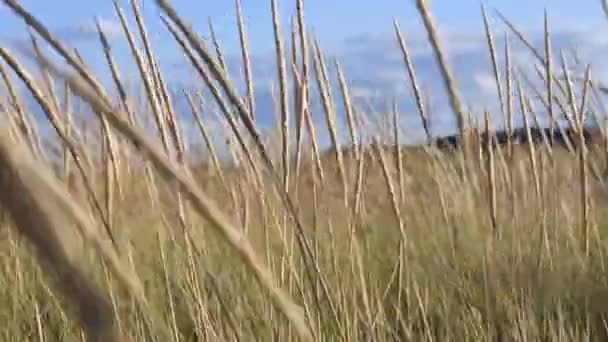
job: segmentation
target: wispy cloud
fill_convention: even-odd
[[[56,30],[56,32],[60,37],[62,39],[69,41],[86,41],[98,38],[98,28],[95,19],[87,19],[89,20],[84,20],[75,25],[63,27]],[[120,23],[114,19],[110,18],[98,18],[99,26],[109,40],[119,39],[123,33]]]
[[[496,96],[498,95],[494,76],[487,72],[478,72],[473,75],[473,79],[477,86],[480,91],[483,95]]]
[[[350,92],[352,97],[356,99],[366,100],[375,98],[381,95],[381,93],[376,90],[375,92],[371,87],[359,86],[353,86]]]

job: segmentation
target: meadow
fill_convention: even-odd
[[[537,65],[537,74],[521,75],[511,61],[510,44],[528,40],[507,18],[498,16],[509,29],[506,39],[494,38],[485,6],[480,10],[488,45],[488,63],[495,75],[500,112],[470,113],[465,109],[438,28],[425,0],[414,1],[445,84],[431,95],[448,99],[458,126],[458,144],[446,149],[434,144],[430,116],[405,39],[396,21],[393,30],[428,144],[406,145],[402,142],[403,119],[395,107],[373,113],[352,100],[348,79],[337,61],[329,61],[306,26],[304,0],[298,0],[290,37],[282,37],[288,18],[278,18],[277,0],[271,0],[277,71],[276,123],[273,131],[261,133],[256,121],[255,105],[246,29],[237,0],[238,31],[242,42],[244,93],[230,80],[220,42],[213,37],[211,45],[192,29],[189,16],[177,12],[168,0],[156,0],[162,20],[199,80],[200,91],[169,92],[137,0],[130,1],[128,10],[113,2],[141,79],[135,92],[124,84],[110,44],[99,24],[99,47],[103,52],[113,81],[105,87],[77,52],[52,35],[47,27],[16,0],[4,0],[0,3],[29,26],[32,50],[15,52],[0,43],[0,269],[0,335],[3,341],[591,341],[608,340],[607,214],[608,126],[600,89],[587,65],[585,75],[575,75],[567,58],[552,49],[549,17],[544,18],[545,42],[543,51],[529,45],[531,62]],[[193,148],[183,132],[184,125],[194,125],[201,151]],[[33,99],[46,116],[37,121],[23,98]],[[175,96],[186,98],[191,112],[176,113]],[[211,120],[218,125],[222,146],[212,137]],[[329,136],[329,148],[318,143],[321,134]],[[340,134],[337,121],[346,122],[347,135]],[[549,126],[541,131],[541,113],[548,118]],[[321,111],[312,111],[312,99],[319,99]],[[129,27],[127,17],[133,15],[137,27]],[[332,70],[339,87],[331,87]],[[325,127],[313,124],[321,116]]]

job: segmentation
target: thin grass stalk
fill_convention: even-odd
[[[484,23],[484,28],[486,33],[486,37],[489,49],[496,86],[502,113],[504,116],[505,110],[505,102],[500,80],[500,76],[497,57],[496,50],[493,37],[490,28],[487,15],[484,4],[482,2],[481,9],[482,15]]]
[[[227,151],[232,159],[233,165],[236,168],[245,167],[246,163],[246,158],[243,154],[242,148],[240,149],[236,146],[238,143],[239,136],[234,134],[231,125],[224,120],[222,120],[222,116],[215,107],[211,112],[214,116],[215,122],[221,126],[221,131],[225,144],[227,148]],[[254,162],[253,158],[250,163]]]
[[[447,89],[449,96],[451,109],[456,117],[459,132],[462,138],[466,140],[465,131],[465,117],[464,112],[462,109],[461,101],[454,78],[450,69],[444,52],[439,41],[438,32],[434,20],[428,7],[428,0],[416,0],[416,7],[424,23],[428,36],[429,41],[432,45],[435,57],[439,65],[445,88]]]
[[[517,211],[516,200],[517,198],[515,184],[515,177],[514,172],[515,162],[513,142],[514,132],[514,121],[513,98],[513,84],[510,47],[508,34],[505,34],[504,42],[505,54],[505,81],[506,113],[507,123],[506,127],[507,131],[507,140],[509,171],[509,179],[511,185],[509,191],[510,196],[509,201],[511,204],[511,208],[512,225],[515,226],[517,218]]]
[[[573,80],[572,82],[570,71],[564,55],[563,50],[560,56],[561,60],[562,68],[565,79],[567,94],[567,98],[571,113],[569,116],[573,118],[572,129],[579,134],[578,130],[580,127],[578,120],[578,115],[579,115],[575,96],[574,87]]]
[[[343,101],[347,125],[349,133],[351,140],[352,149],[354,153],[354,157],[357,158],[357,132],[354,121],[353,115],[353,106],[351,101],[349,89],[339,62],[336,59],[335,65],[337,72],[339,84]]]
[[[484,287],[486,307],[487,323],[487,329],[486,333],[488,337],[497,341],[503,341],[504,339],[503,324],[498,315],[498,299],[497,294],[499,277],[496,276],[496,266],[497,260],[494,246],[495,242],[493,238],[487,236],[485,246],[485,250],[483,266],[484,280]]]
[[[296,0],[297,22],[297,26],[299,35],[300,45],[302,64],[302,68],[301,75],[303,84],[306,90],[306,94],[308,94],[309,78],[309,60],[307,31],[306,29],[304,17],[304,0]],[[309,100],[307,96],[304,100],[307,104]]]
[[[423,100],[418,84],[414,66],[404,38],[401,32],[398,22],[394,19],[394,28],[407,70],[411,85],[416,101],[417,107],[427,139],[428,144],[432,144],[432,135],[427,114],[425,108]]]
[[[343,157],[340,144],[338,140],[335,118],[335,112],[331,95],[329,90],[331,86],[325,76],[321,53],[318,44],[314,44],[313,51],[313,57],[317,83],[323,106],[326,116],[326,122],[332,145],[332,147],[335,151],[335,155],[338,168],[338,173],[340,178],[344,196],[343,199],[346,206],[348,202],[348,191],[345,174]]]
[[[236,15],[237,19],[243,66],[247,88],[247,102],[250,119],[254,124],[256,120],[255,99],[255,93],[252,72],[251,63],[249,54],[248,37],[247,31],[243,21],[243,15],[240,0],[235,0]]]
[[[608,110],[605,103],[601,100],[601,96],[599,92],[599,88],[595,82],[591,81],[590,83],[590,87],[592,92],[593,93],[596,104],[599,106],[600,110],[604,117],[608,117]],[[598,123],[598,128],[602,128],[602,134],[604,135],[608,134],[608,133],[605,129],[605,128],[600,120],[597,120],[601,122]]]
[[[543,145],[544,145],[545,149],[546,152],[551,160],[553,160],[553,149],[551,148],[551,144],[549,139],[546,134],[545,130],[543,129],[541,125],[537,114],[532,105],[531,101],[527,98],[526,97],[527,106],[530,110],[533,121],[534,119],[534,124],[537,129],[540,133]]]
[[[129,101],[126,89],[123,84],[118,67],[112,55],[111,46],[109,43],[109,41],[104,32],[101,28],[99,21],[96,21],[97,28],[101,44],[104,51],[105,57],[110,69],[112,76],[113,81],[115,86],[118,91],[119,96],[123,109],[132,125],[135,125],[134,111],[130,108]]]
[[[156,234],[157,236],[157,241],[159,249],[162,264],[163,276],[166,294],[169,304],[169,310],[171,318],[171,325],[173,336],[173,341],[180,341],[180,336],[179,331],[177,325],[177,321],[175,311],[174,295],[171,286],[170,278],[166,259],[165,244],[165,238],[161,238],[160,231]]]
[[[363,264],[363,258],[361,248],[357,240],[353,240],[353,245],[352,262],[357,271],[353,270],[354,275],[357,279],[354,281],[358,281],[359,285],[357,286],[357,290],[362,298],[363,304],[363,308],[365,317],[368,326],[373,325],[374,321],[372,313],[372,306],[370,296],[369,294],[370,290],[368,285],[368,281],[366,281],[366,274],[370,273],[365,272],[365,268]]]
[[[572,130],[573,132],[577,132],[578,127],[576,123],[576,118],[573,118],[571,112],[570,114],[571,109],[569,110],[559,97],[555,96],[554,99],[563,117],[568,123],[568,128]],[[567,134],[562,134],[564,140],[569,139],[567,140],[571,140],[568,136]],[[567,95],[565,101],[570,101],[568,96]]]
[[[542,187],[541,185],[535,147],[533,142],[528,119],[528,111],[530,110],[527,105],[520,82],[518,82],[517,87],[520,105],[520,109],[522,113],[524,126],[526,133],[529,159],[532,169],[534,183],[534,187],[537,200],[540,207],[541,224],[540,239],[541,243],[545,246],[540,248],[538,263],[538,267],[540,268],[544,259],[546,248],[548,248],[548,241],[546,240],[547,234],[546,230],[545,209],[545,203],[543,199]]]
[[[147,60],[147,64],[151,71],[152,77],[150,80],[155,86],[159,80],[156,78],[157,74],[154,70],[155,66],[154,57],[153,51],[143,19],[139,5],[138,0],[130,0],[131,6],[133,12],[143,45],[144,45],[144,50]],[[114,5],[118,6],[117,1]]]
[[[41,70],[42,78],[47,89],[47,95],[50,99],[50,103],[54,106],[56,111],[60,111],[61,109],[54,82],[50,77],[50,75],[45,70]],[[29,30],[30,41],[32,45],[34,52],[38,55],[42,54],[41,50],[34,35],[31,28]]]
[[[121,180],[119,168],[119,161],[117,155],[116,148],[111,130],[106,120],[102,117],[101,119],[102,127],[103,146],[106,147],[103,156],[106,165],[105,169],[106,177],[106,211],[107,217],[106,219],[111,229],[112,228],[114,195],[115,189],[119,189],[119,197],[121,194]],[[96,20],[96,25],[102,46],[106,47],[109,46],[98,19]],[[104,48],[106,52],[106,57],[109,56],[109,51]],[[66,86],[66,90],[70,88]]]
[[[0,64],[0,73],[8,91],[8,94],[13,108],[17,114],[17,125],[31,146],[37,157],[42,157],[42,149],[40,141],[32,127],[30,119],[24,110],[23,106],[13,84],[11,79],[2,64]]]
[[[5,101],[5,100],[0,97],[0,109],[4,110],[6,113],[0,120],[0,124],[4,124],[8,126],[8,131],[7,129],[8,134],[11,139],[17,139],[17,136],[24,136],[18,125],[14,112],[4,108],[8,108],[8,106]]]
[[[320,184],[324,184],[325,180],[325,175],[321,159],[321,155],[319,147],[317,140],[317,136],[314,124],[312,118],[309,104],[308,100],[303,101],[302,113],[309,135],[310,140],[312,147],[312,158],[314,163],[316,167],[316,171],[318,174]],[[306,94],[302,96],[304,100],[308,98],[308,86],[302,86],[302,91]]]
[[[315,38],[314,47],[313,51],[316,50],[321,69],[321,74],[323,77],[324,84],[326,84],[326,90],[328,97],[330,101],[330,105],[333,107],[335,103],[333,93],[333,89],[332,84],[329,78],[329,74],[325,60],[326,60],[320,47],[319,40]]]
[[[289,144],[289,118],[290,114],[289,109],[289,103],[287,85],[287,74],[283,41],[281,33],[281,27],[277,4],[277,0],[271,0],[273,24],[276,52],[276,56],[281,98],[280,96],[281,124],[281,148],[283,175],[283,181],[286,194],[289,190],[290,163]]]
[[[604,119],[604,124],[605,132],[607,132],[604,136],[604,157],[605,163],[603,175],[602,175],[605,181],[608,177],[608,117]]]
[[[497,157],[503,172],[500,172],[501,177],[503,180],[504,189],[507,190],[511,187],[509,175],[508,176],[509,171],[509,167],[507,162],[507,158],[505,155],[504,146],[497,141],[496,133],[494,133],[494,137],[496,144],[496,155]]]
[[[505,52],[505,63],[506,85],[505,89],[506,101],[507,124],[506,127],[508,135],[508,153],[511,163],[513,160],[513,135],[514,131],[513,96],[513,82],[511,60],[510,46],[508,34],[505,34],[504,44]]]
[[[174,108],[166,83],[162,74],[160,71],[160,67],[156,61],[154,70],[156,70],[158,82],[157,84],[159,95],[159,97],[164,105],[164,109],[166,112],[170,130],[177,154],[177,160],[181,163],[183,163],[185,156],[185,148],[177,114]]]
[[[485,115],[486,150],[486,165],[488,180],[488,191],[489,203],[490,219],[493,232],[497,237],[500,233],[498,228],[497,209],[497,200],[496,177],[494,155],[494,142],[498,147],[498,143],[495,140],[494,131],[492,125],[491,114],[486,110]]]
[[[184,237],[186,238],[188,270],[189,289],[194,300],[193,306],[191,314],[194,322],[196,331],[198,336],[204,336],[206,335],[204,327],[208,318],[206,311],[204,302],[201,291],[201,283],[198,271],[198,264],[195,260],[193,248],[193,244],[189,233]],[[198,258],[203,255],[202,252],[196,251],[196,257]]]
[[[561,96],[567,99],[569,96],[567,88],[567,84],[565,87],[562,83],[566,83],[566,80],[561,80],[554,75],[552,78],[555,84],[562,87]],[[577,127],[576,122],[576,118],[572,118],[572,114],[566,111],[567,112],[562,112],[564,119],[568,122],[569,126],[572,130],[576,131]],[[539,66],[535,64],[535,71],[538,77],[544,82],[546,82],[545,76]],[[559,94],[554,94],[553,99],[559,108],[561,102]],[[570,76],[572,81],[572,74],[571,76]],[[576,78],[573,79],[576,80]]]
[[[103,138],[107,146],[108,168],[108,172],[112,173],[113,182],[108,185],[112,192],[117,188],[120,189],[121,180],[120,176],[119,161],[113,134],[106,120],[103,118],[101,119]],[[110,221],[107,222],[110,224]]]
[[[592,108],[590,108],[589,107],[588,112],[591,116],[591,118],[593,121],[593,122],[599,130],[601,135],[604,135],[602,122],[598,116],[598,114],[596,110]],[[591,101],[591,99],[587,100],[590,101]],[[591,81],[588,82],[591,83]],[[590,93],[589,96],[591,96]],[[591,105],[588,106],[591,107]]]
[[[115,319],[117,326],[118,331],[121,335],[124,334],[124,328],[122,320],[119,313],[118,304],[118,299],[115,292],[111,279],[110,272],[105,262],[104,263],[102,259],[101,265],[102,263],[105,284],[108,290],[110,299],[114,313]]]
[[[547,99],[549,122],[550,142],[553,147],[554,141],[554,123],[555,125],[552,97],[553,99],[553,83],[551,43],[551,39],[549,27],[549,20],[547,11],[545,8],[544,17],[544,25],[545,33],[544,31],[545,40],[544,38],[545,46],[545,73],[547,93]]]
[[[34,306],[36,325],[36,330],[38,335],[38,339],[40,342],[44,342],[45,340],[45,335],[42,327],[42,323],[39,305],[36,299],[34,299]]]
[[[585,69],[585,74],[582,86],[583,86],[580,105],[578,110],[578,114],[581,115],[581,119],[584,128],[584,123],[586,119],[585,112],[588,106],[589,98],[589,93],[591,78],[591,66],[592,65],[588,64]],[[595,124],[599,126],[599,122],[595,119]],[[596,111],[590,110],[591,113],[595,113]],[[579,129],[583,129],[580,126]],[[580,123],[577,124],[580,125]]]
[[[310,77],[308,36],[304,18],[304,0],[296,0],[297,22],[297,26],[299,35],[301,55],[302,65],[302,69],[300,73],[302,89],[301,87],[302,94],[300,103],[302,107],[301,112],[308,131],[313,150],[313,157],[315,161],[321,184],[323,184],[325,178],[320,158],[320,154],[316,138],[316,135],[310,112]]]
[[[589,235],[590,223],[590,207],[588,173],[588,166],[587,164],[588,152],[585,139],[584,131],[585,113],[587,95],[589,88],[590,78],[591,72],[590,65],[588,65],[585,72],[585,80],[583,86],[583,94],[579,111],[577,116],[579,148],[579,160],[581,195],[581,226],[583,234],[583,250],[586,258],[589,258],[590,254],[590,239]]]
[[[72,120],[71,98],[71,94],[69,88],[66,82],[65,90],[65,94],[63,106],[64,110],[64,123],[65,135],[69,138],[71,138],[72,127],[73,125]],[[63,152],[63,164],[64,178],[67,183],[68,178],[71,173],[70,164],[70,154],[68,147],[64,145]]]
[[[542,56],[534,47],[525,37],[520,31],[516,29],[516,28],[500,11],[496,10],[495,11],[496,15],[504,22],[511,31],[513,31],[518,38],[535,56],[539,61],[543,61],[544,58]]]
[[[318,201],[319,191],[318,186],[319,182],[315,173],[314,169],[311,169],[311,177],[313,178],[312,191],[312,222],[311,226],[312,230],[312,251],[314,259],[318,261],[320,252],[318,235],[319,229],[319,210]],[[312,288],[313,298],[320,312],[319,318],[317,322],[317,330],[322,332],[322,324],[323,320],[321,318],[321,308],[320,301],[321,303],[320,294],[320,285],[318,279],[315,279],[314,285]]]
[[[135,125],[134,111],[131,110],[126,91],[121,80],[118,68],[113,58],[109,41],[101,27],[99,20],[96,20],[96,25],[99,36],[100,42],[104,51],[104,54],[111,71],[113,81],[119,94],[120,102],[127,117],[132,125]],[[115,147],[112,147],[112,157],[114,169],[116,187],[118,191],[119,198],[123,198],[124,194],[122,185],[121,176],[118,166],[118,159],[115,153]],[[107,122],[103,122],[104,126],[107,130]],[[112,142],[111,136],[107,138]],[[129,165],[130,161],[128,160],[126,164]],[[67,86],[66,89],[70,89]],[[127,154],[127,160],[129,157]]]
[[[146,66],[144,59],[136,45],[134,36],[128,26],[128,24],[124,14],[117,1],[118,0],[113,0],[115,10],[119,18],[130,48],[132,54],[137,66],[141,80],[142,80],[147,99],[157,126],[160,138],[166,153],[170,153],[169,144],[166,131],[166,125],[155,89],[154,81],[150,76],[155,77],[155,72],[148,72],[153,68],[152,64],[148,65],[148,70]]]
[[[376,137],[373,144],[375,149],[382,168],[383,176],[391,201],[392,209],[398,224],[398,229],[400,233],[402,241],[405,245],[407,242],[407,237],[404,224],[394,188],[393,178],[390,173],[382,147]]]
[[[106,220],[111,230],[113,229],[114,215],[115,194],[114,181],[116,176],[113,171],[111,159],[110,155],[112,154],[110,150],[110,139],[109,132],[105,126],[102,126],[101,131],[102,140],[101,141],[102,157],[105,192],[105,200]]]
[[[208,20],[208,25],[212,41],[213,41],[217,56],[218,60],[218,62],[222,67],[227,74],[229,73],[229,70],[223,54],[221,46],[218,39],[217,38],[211,17],[209,17]]]
[[[554,101],[561,113],[563,118],[567,121],[568,127],[575,132],[577,131],[577,126],[575,122],[575,118],[572,118],[571,114],[565,108],[559,96],[553,95],[552,101]],[[526,77],[524,73],[520,72],[521,78],[525,81],[536,96],[537,99],[541,101],[547,111],[549,110],[549,103],[544,98],[540,91],[534,87],[531,81]],[[557,125],[557,130],[559,131],[561,139],[565,144],[569,151],[573,154],[575,153],[571,143],[570,138],[564,131],[561,126]],[[536,70],[537,75],[544,81],[546,80],[543,75],[541,70],[537,69]],[[555,106],[553,109],[554,116],[555,115]],[[554,117],[553,121],[558,121]],[[556,82],[555,78],[552,79]],[[559,82],[556,83],[560,84]]]
[[[398,111],[397,105],[397,101],[398,100],[394,99],[393,104],[392,116],[393,120],[393,125],[394,153],[395,165],[397,172],[399,191],[399,196],[400,204],[403,204],[405,199],[405,190],[404,179],[403,160],[402,149],[400,135],[400,123],[399,119],[400,115]]]
[[[212,163],[219,177],[222,184],[227,185],[222,168],[216,153],[214,145],[211,141],[209,135],[205,126],[200,116],[199,111],[190,93],[184,91],[187,99],[190,106],[191,111],[202,138],[204,142],[208,152],[211,158]]]
[[[123,109],[125,112],[129,121],[133,125],[135,125],[135,112],[131,108],[129,104],[129,100],[125,86],[124,86],[120,76],[120,72],[112,54],[112,49],[109,42],[98,21],[97,23],[99,35],[99,39],[103,48],[105,57],[109,67],[112,74],[112,79],[116,88],[118,92]]]
[[[357,169],[356,178],[353,195],[353,203],[351,207],[351,218],[352,226],[350,230],[351,239],[353,239],[356,232],[358,226],[358,222],[361,222],[360,214],[361,210],[361,204],[363,188],[363,180],[365,169],[364,170],[365,162],[365,156],[363,150],[356,153],[358,154],[357,163]]]
[[[293,96],[294,100],[295,132],[296,136],[295,157],[295,180],[299,179],[301,166],[303,144],[304,144],[302,131],[304,123],[304,106],[302,102],[303,100],[302,81],[298,71],[298,59],[297,36],[297,22],[292,17],[291,40],[291,64]],[[299,182],[296,181],[296,186],[295,193],[298,193]]]

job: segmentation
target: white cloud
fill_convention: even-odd
[[[473,75],[473,79],[476,85],[481,92],[486,95],[497,96],[496,82],[494,77],[490,73],[482,72],[478,72]]]
[[[95,18],[91,18],[89,19],[83,20],[78,23],[69,26],[61,27],[55,30],[62,40],[73,41],[81,41],[98,40],[98,30]],[[99,24],[107,39],[112,40],[120,38],[123,34],[122,27],[118,21],[110,18],[98,18]]]
[[[382,52],[387,60],[396,61],[402,61],[403,58],[395,32],[392,31],[378,34],[368,34],[350,38],[346,40],[342,49],[350,54],[364,53],[365,54],[369,53],[371,48],[375,49]],[[462,54],[479,50],[485,48],[486,42],[483,34],[464,32],[440,32],[439,39],[447,54]],[[414,32],[410,34],[406,32],[402,32],[409,53],[412,58],[430,56],[433,52],[432,47],[428,41],[427,33],[421,32]]]
[[[373,76],[376,79],[384,81],[393,82],[401,82],[405,81],[406,74],[404,69],[388,69],[388,68],[376,72]]]
[[[100,28],[104,33],[108,39],[113,39],[119,37],[123,32],[122,28],[119,22],[113,19],[107,18],[99,18],[98,20]],[[77,30],[86,35],[90,35],[97,34],[98,32],[97,24],[95,20],[91,20],[89,21],[83,22],[77,26]]]
[[[369,99],[374,98],[378,95],[378,91],[372,89],[368,87],[356,86],[355,86],[351,88],[351,96],[354,98],[365,99]]]

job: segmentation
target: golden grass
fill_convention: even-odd
[[[278,77],[278,134],[275,139],[262,136],[256,123],[254,87],[247,35],[239,0],[235,2],[246,89],[241,95],[228,76],[228,66],[209,19],[215,54],[168,1],[157,0],[164,24],[209,93],[183,91],[198,133],[197,140],[209,153],[204,163],[192,163],[179,118],[136,0],[130,2],[138,30],[129,29],[127,14],[113,2],[140,76],[146,104],[139,106],[123,83],[108,40],[98,24],[100,44],[111,72],[113,89],[106,89],[83,61],[15,0],[2,1],[29,25],[34,52],[31,56],[44,77],[38,82],[16,56],[0,45],[0,73],[7,90],[0,142],[0,192],[2,239],[0,253],[0,331],[3,340],[119,341],[256,340],[326,340],[355,341],[424,340],[433,341],[494,340],[605,340],[608,281],[605,262],[608,195],[600,169],[608,166],[608,139],[585,141],[582,128],[586,111],[599,126],[601,106],[590,100],[596,90],[589,66],[583,78],[571,74],[563,53],[559,62],[564,78],[555,76],[547,14],[545,18],[545,55],[527,45],[543,67],[534,75],[521,75],[511,64],[509,38],[505,36],[503,69],[484,5],[481,12],[502,113],[484,112],[484,129],[468,130],[464,150],[444,153],[431,146],[401,147],[401,119],[395,104],[385,117],[363,111],[350,97],[348,77],[334,60],[350,144],[339,139],[336,104],[328,66],[317,39],[308,34],[304,19],[304,1],[297,0],[289,44],[284,41],[276,0],[270,0]],[[539,124],[536,100],[550,113],[550,128],[555,128],[558,110],[579,136],[566,149],[552,147],[551,141],[492,147],[499,114],[510,132],[516,115],[521,115],[526,131]],[[466,126],[460,95],[425,0],[415,2],[434,50],[461,133]],[[427,140],[432,141],[429,113],[403,33],[394,21],[395,43],[400,49]],[[61,148],[59,163],[47,154],[33,119],[22,103],[21,96],[32,96],[43,110]],[[220,121],[234,164],[223,161],[209,127],[210,113]],[[84,141],[89,133],[75,124],[82,114],[72,109],[76,102],[87,103],[94,115],[87,124],[97,130],[94,143]],[[320,151],[312,115],[323,115],[331,143],[328,151]],[[42,38],[67,62],[69,69],[52,64],[36,40]],[[312,113],[310,99],[312,76],[318,87],[323,113]],[[29,95],[18,94],[9,70],[25,83]],[[528,79],[538,76],[547,89],[534,89]],[[518,39],[527,42],[523,34],[499,14]],[[142,122],[153,122],[154,131],[145,131]],[[56,84],[67,89],[60,102]],[[212,114],[208,101],[214,101],[220,109]],[[296,136],[290,137],[292,115]],[[483,145],[482,130],[489,137]],[[576,99],[577,86],[584,92]]]

